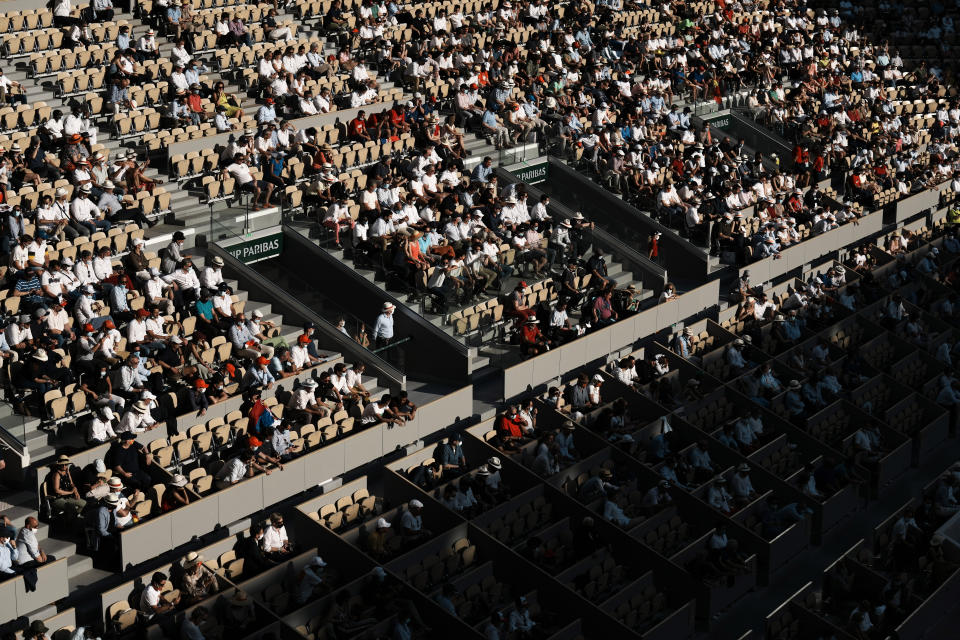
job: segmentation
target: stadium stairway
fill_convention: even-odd
[[[115,574],[110,572],[94,568],[93,559],[78,552],[78,545],[74,542],[52,536],[50,524],[41,520],[36,510],[37,496],[35,492],[21,491],[7,497],[0,506],[2,513],[16,523],[21,524],[27,517],[32,516],[40,520],[36,535],[40,547],[49,555],[68,559],[68,592],[71,593]],[[29,615],[29,619],[41,619],[57,614],[57,603],[51,603]]]
[[[517,347],[503,344],[498,340],[483,340],[484,333],[470,331],[465,335],[455,326],[457,313],[474,307],[484,301],[494,300],[498,297],[487,293],[482,300],[468,304],[451,303],[444,314],[434,312],[428,296],[424,298],[414,294],[408,294],[389,287],[390,295],[402,302],[449,335],[454,340],[463,342],[471,351],[474,371],[478,371],[494,360],[501,362],[505,359],[513,361],[512,355],[518,355]],[[351,265],[351,270],[385,293],[388,289],[382,273],[375,269],[356,267],[351,260],[346,258],[343,250],[335,247],[326,229],[318,227],[315,221],[302,216],[289,224],[334,259]],[[631,272],[625,270],[622,264],[614,261],[607,255],[608,277],[615,282],[617,288],[623,288],[632,283],[639,283]],[[548,282],[552,278],[546,275],[539,278],[532,274],[515,273],[501,283],[500,297],[510,293],[521,280],[534,287],[540,282]],[[570,310],[571,319],[576,323],[579,318],[579,310]],[[559,275],[561,267],[555,263],[551,276]],[[645,289],[643,296],[648,299],[655,293]],[[584,255],[584,261],[593,255],[591,250]]]

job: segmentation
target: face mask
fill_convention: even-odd
[[[105,377],[107,374],[107,372],[105,371],[101,371],[100,374],[101,377]]]

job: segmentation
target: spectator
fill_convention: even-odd
[[[426,539],[432,537],[432,533],[428,530],[423,528],[422,513],[424,507],[423,503],[416,499],[412,499],[408,504],[408,508],[403,513],[401,517],[401,533],[407,545],[413,546]]]
[[[209,619],[209,610],[205,607],[201,606],[193,609],[189,616],[184,616],[179,629],[181,640],[205,640],[201,627]]]
[[[153,464],[153,457],[143,446],[136,442],[136,438],[133,433],[128,431],[121,434],[119,440],[113,443],[106,456],[108,466],[112,469],[114,474],[135,489],[142,489],[152,486],[150,475],[144,470]]]
[[[160,510],[164,513],[180,507],[190,504],[190,493],[185,489],[188,482],[187,478],[181,474],[175,474],[167,484],[161,500]]]
[[[260,542],[265,556],[270,560],[274,562],[281,562],[286,558],[292,555],[294,548],[292,542],[289,540],[282,515],[278,513],[272,513],[270,516],[270,525],[264,528],[264,535]]]
[[[179,586],[180,596],[184,603],[188,605],[202,601],[214,593],[217,587],[217,581],[213,574],[204,564],[204,559],[201,554],[191,551],[181,560],[182,575]]]
[[[297,588],[296,600],[297,604],[303,604],[315,597],[321,596],[330,591],[326,581],[325,570],[327,563],[319,556],[315,556],[300,572]]]
[[[169,599],[164,595],[163,589],[167,582],[167,576],[161,572],[155,572],[152,577],[150,583],[144,588],[140,598],[139,610],[146,619],[150,619],[157,615],[163,614],[173,610],[180,600],[180,595],[174,592]]]
[[[47,485],[47,494],[50,499],[50,506],[54,513],[63,512],[69,521],[76,518],[83,510],[86,505],[85,501],[81,499],[70,469],[72,464],[68,456],[60,454],[55,465],[45,481]]]
[[[26,519],[25,524],[20,530],[16,540],[16,545],[18,554],[17,562],[22,569],[34,569],[39,565],[56,560],[56,557],[51,554],[49,555],[40,547],[37,538],[37,531],[39,528],[39,521],[34,517],[31,516]]]

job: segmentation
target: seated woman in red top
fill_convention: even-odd
[[[534,356],[549,350],[549,342],[540,331],[538,325],[540,321],[536,318],[528,318],[519,329],[521,350],[524,355]]]
[[[169,483],[168,482],[161,498],[161,511],[165,513],[182,506],[188,505],[190,501],[189,495],[185,488],[188,482],[187,478],[180,474],[175,474]]]

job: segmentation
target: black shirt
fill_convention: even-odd
[[[601,276],[607,276],[607,269],[605,263],[605,258],[602,256],[593,255],[588,262],[588,268],[591,273],[595,272]]]
[[[174,348],[168,345],[156,356],[157,362],[162,362],[172,367],[179,367],[184,364],[184,360],[181,354],[177,352]]]
[[[107,455],[108,463],[108,468],[112,468],[118,466],[128,473],[136,473],[141,470],[140,455],[143,450],[142,444],[134,443],[129,447],[125,448],[118,442],[112,446]]]

